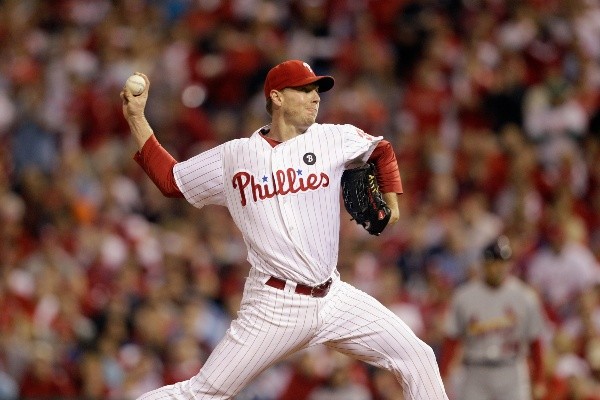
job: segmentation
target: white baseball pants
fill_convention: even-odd
[[[212,353],[198,374],[189,380],[162,387],[142,395],[138,400],[194,399],[230,399],[268,367],[299,350],[318,344],[322,344],[352,357],[392,372],[403,387],[405,400],[447,400],[433,350],[416,336],[402,320],[371,296],[340,280],[336,272],[329,294],[321,299],[294,293],[295,287],[287,284],[284,290],[273,288],[264,284],[269,277],[252,269],[245,286],[243,298],[237,320],[233,321],[225,336]]]

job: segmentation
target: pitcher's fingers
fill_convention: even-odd
[[[128,98],[126,93],[126,89],[123,89],[120,93],[120,97],[125,104],[127,104],[129,102],[129,98]]]
[[[150,83],[149,79],[146,74],[145,74],[141,72],[136,72],[133,74],[141,76],[145,81],[146,85],[145,89],[146,91],[149,90]]]

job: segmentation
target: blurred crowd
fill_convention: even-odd
[[[587,0],[0,0],[0,399],[131,399],[150,389],[194,376],[236,315],[248,266],[243,240],[223,207],[194,208],[181,199],[165,199],[131,158],[136,150],[122,116],[119,93],[126,79],[134,70],[146,73],[151,81],[147,117],[161,143],[180,161],[228,139],[247,136],[268,121],[261,87],[268,68],[287,58],[308,61],[317,74],[333,74],[336,88],[322,95],[320,122],[351,123],[374,135],[384,135],[396,149],[405,192],[401,197],[401,221],[379,237],[371,237],[343,212],[339,269],[343,278],[383,301],[439,353],[443,316],[454,288],[478,274],[478,256],[486,243],[501,232],[511,237],[515,253],[514,273],[536,288],[546,308],[545,363],[549,400],[598,400],[600,383],[600,1]],[[270,368],[236,398],[243,400],[402,400],[401,390],[391,375],[322,348],[314,348]]]

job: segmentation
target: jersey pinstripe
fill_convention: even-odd
[[[339,200],[340,178],[346,166],[366,161],[382,137],[373,137],[350,125],[313,124],[304,134],[273,147],[256,131],[251,137],[231,141],[176,165],[174,171],[176,182],[187,200],[196,207],[212,204],[226,205],[246,241],[249,263],[262,272],[301,283],[314,285],[327,280],[337,265],[339,233]]]

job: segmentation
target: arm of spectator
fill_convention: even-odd
[[[527,136],[532,140],[538,142],[545,140],[548,134],[547,129],[548,120],[547,103],[543,90],[539,88],[531,88],[525,97],[524,106],[524,130]]]

